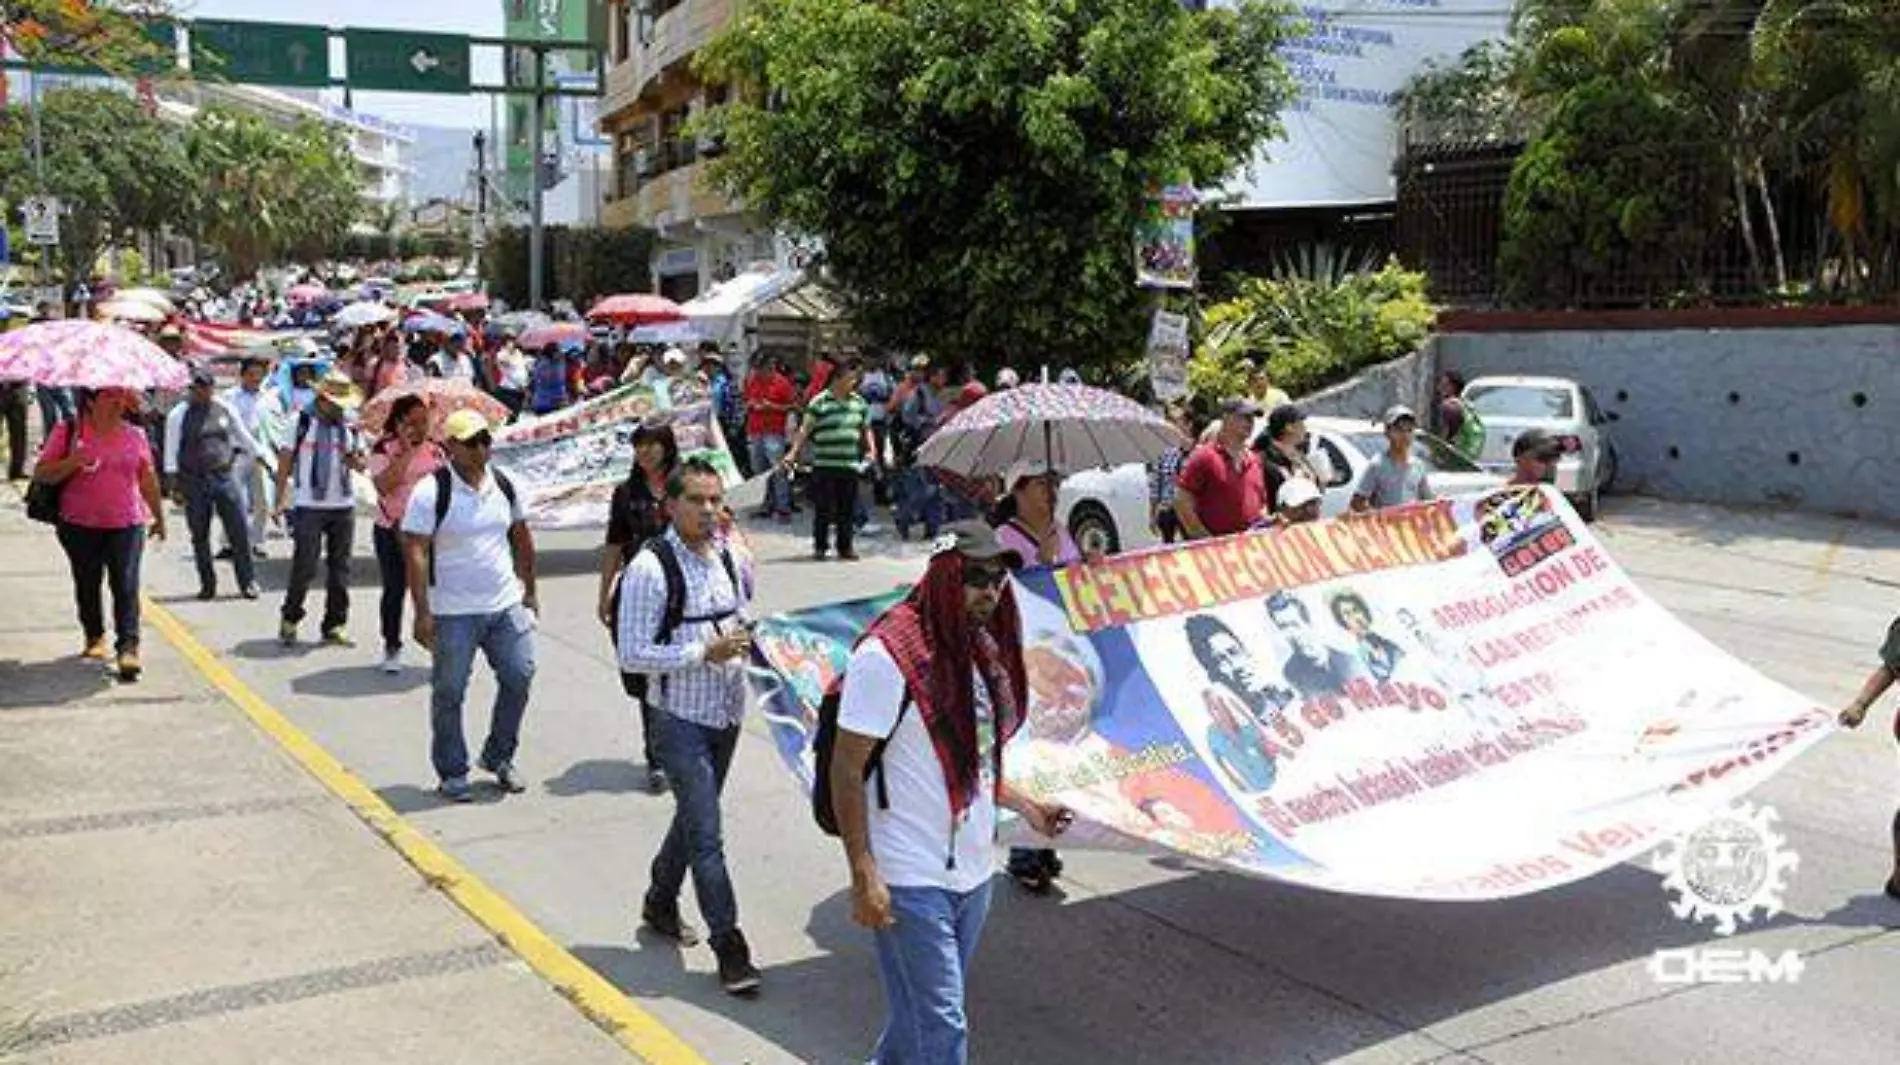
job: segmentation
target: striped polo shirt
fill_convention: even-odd
[[[856,470],[863,457],[862,440],[868,420],[868,404],[860,395],[852,394],[843,400],[837,399],[829,390],[810,402],[807,408],[807,419],[811,427],[810,440],[813,467]]]

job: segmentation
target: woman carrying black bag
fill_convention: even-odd
[[[621,573],[648,539],[663,532],[669,520],[665,510],[667,480],[679,466],[679,448],[671,426],[641,425],[632,437],[635,459],[628,477],[616,488],[610,506],[609,522],[603,547],[597,614],[613,641],[616,628]],[[653,750],[652,712],[643,690],[623,674],[623,683],[628,683],[628,694],[639,702],[648,790],[655,795],[665,792],[667,781]]]
[[[80,394],[77,418],[57,423],[47,439],[33,472],[36,495],[50,502],[56,492],[58,539],[69,559],[77,611],[84,635],[82,657],[104,661],[108,656],[101,584],[111,586],[118,675],[126,682],[140,677],[140,569],[147,533],[162,541],[166,535],[161,490],[143,429],[126,419],[138,409],[138,397],[130,390],[113,388]]]

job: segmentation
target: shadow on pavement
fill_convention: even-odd
[[[594,759],[573,763],[558,776],[547,779],[542,786],[548,794],[558,797],[573,797],[585,794],[646,794],[644,767],[626,759]]]
[[[296,676],[290,682],[291,689],[299,694],[336,698],[371,698],[412,691],[428,686],[431,677],[425,669],[409,668],[396,675],[383,674],[376,663],[366,662],[358,665],[337,666]]]
[[[115,683],[101,662],[72,657],[46,661],[24,662],[17,660],[0,661],[0,708],[29,708],[77,702],[99,695]]]
[[[1341,896],[1214,871],[1110,896],[1032,899],[1000,879],[970,988],[975,1061],[1151,1061],[1190,1063],[1333,1059],[1482,1007],[1595,970],[1644,958],[1657,949],[1706,943],[1708,934],[1670,916],[1655,875],[1622,867],[1583,883],[1525,898],[1474,905]],[[813,908],[806,931],[821,955],[785,964],[760,956],[766,984],[758,1001],[733,1000],[703,972],[683,972],[669,950],[583,944],[574,953],[630,995],[679,999],[732,1019],[802,1061],[862,1060],[869,1052],[882,1017],[881,989],[870,935],[850,923],[848,893],[840,891]],[[1211,1000],[1204,992],[1210,980],[1231,985],[1236,993]],[[1132,980],[1125,967],[1138,957],[1147,977]],[[870,1009],[839,1009],[846,997]]]
[[[320,649],[320,645],[314,641],[304,640],[287,647],[274,637],[245,640],[232,646],[228,653],[236,657],[251,660],[278,660],[304,657]]]
[[[464,804],[451,802],[439,795],[433,786],[421,787],[410,784],[390,785],[374,790],[399,816],[461,805],[491,805],[503,801],[507,796],[497,789],[478,782],[473,785],[471,802]]]
[[[1819,917],[1799,922],[1812,925],[1818,924],[1842,928],[1859,928],[1900,929],[1900,903],[1879,890],[1856,895],[1839,907]],[[1777,920],[1787,915],[1778,915]]]

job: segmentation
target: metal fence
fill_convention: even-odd
[[[1522,145],[1499,143],[1408,144],[1398,164],[1395,244],[1404,263],[1427,274],[1435,299],[1447,305],[1477,308],[1634,308],[1803,302],[1826,303],[1881,299],[1900,293],[1900,266],[1894,253],[1871,241],[1851,260],[1827,221],[1818,163],[1793,165],[1746,182],[1745,196],[1735,194],[1735,176],[1727,164],[1699,174],[1685,168],[1679,187],[1716,190],[1719,210],[1710,235],[1687,254],[1623,254],[1586,272],[1551,263],[1554,283],[1539,296],[1513,301],[1506,296],[1513,288],[1499,272],[1506,191]]]

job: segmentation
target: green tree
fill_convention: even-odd
[[[189,157],[198,171],[200,198],[197,220],[200,239],[222,250],[232,276],[249,277],[261,266],[281,256],[296,254],[316,258],[339,241],[363,214],[362,178],[341,132],[308,119],[287,130],[256,114],[213,106],[199,113],[186,139]]]
[[[42,191],[58,198],[67,212],[60,220],[60,242],[51,263],[71,277],[84,277],[106,246],[179,221],[190,214],[196,182],[177,133],[146,113],[131,95],[108,89],[62,89],[45,93],[39,101],[44,181],[31,153],[32,115],[30,107],[13,107],[0,112],[0,195],[13,206]]]
[[[1148,190],[1185,172],[1201,187],[1216,186],[1280,129],[1277,117],[1294,88],[1276,51],[1291,29],[1283,9],[1250,0],[1237,9],[1190,13],[1174,0],[759,0],[700,60],[706,76],[741,87],[736,102],[708,119],[725,136],[726,152],[711,163],[714,180],[777,223],[823,239],[825,264],[849,297],[859,329],[879,343],[978,363],[1113,365],[1140,351],[1148,303],[1134,287],[1132,239]]]
[[[163,72],[176,58],[146,32],[149,25],[174,13],[174,5],[164,0],[9,0],[0,10],[0,34],[21,58],[37,65],[67,69],[94,70],[124,76]]]

